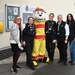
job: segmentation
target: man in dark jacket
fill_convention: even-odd
[[[60,58],[61,59],[57,62],[59,63],[63,62],[64,65],[67,65],[67,46],[69,33],[69,27],[66,23],[66,22],[63,21],[62,16],[63,15],[58,15],[57,19],[58,17],[58,20],[56,29],[57,31],[57,46],[59,50]]]
[[[50,61],[52,64],[54,57],[54,53],[56,40],[56,23],[57,22],[53,21],[54,15],[55,14],[51,13],[49,15],[49,20],[46,21],[45,26],[46,39],[46,48],[48,53],[49,59],[50,57]]]

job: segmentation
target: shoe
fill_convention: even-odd
[[[74,64],[73,60],[72,60],[68,62],[72,65],[75,65],[75,62]]]
[[[72,60],[68,62],[71,64],[72,62],[73,64],[73,60]]]
[[[16,65],[17,70],[20,70],[22,68],[20,66]]]
[[[71,65],[75,65],[75,63],[71,63]]]
[[[35,67],[32,65],[28,65],[27,63],[27,66],[33,70],[35,70]]]
[[[62,63],[65,65],[67,65],[67,62],[65,61]]]
[[[62,63],[64,61],[60,60],[59,59],[58,63]]]
[[[34,66],[30,66],[31,69],[34,70],[35,70],[35,67]]]
[[[12,67],[11,70],[13,73],[17,73],[17,68],[16,67]]]
[[[48,64],[52,64],[53,62],[54,61],[50,61],[49,63],[48,61]]]

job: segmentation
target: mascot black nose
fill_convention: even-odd
[[[41,16],[43,15],[38,15]]]

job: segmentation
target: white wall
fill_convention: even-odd
[[[0,13],[4,13],[4,27],[5,25],[5,4],[9,4],[20,5],[21,6],[23,4],[28,4],[37,6],[41,6],[44,7],[45,11],[46,9],[47,14],[46,18],[47,17],[48,20],[48,14],[51,12],[55,13],[55,19],[54,17],[55,21],[57,19],[57,15],[60,14],[62,14],[64,19],[65,20],[66,20],[66,16],[69,12],[73,14],[75,17],[75,8],[74,4],[75,0],[0,0]],[[5,31],[5,29],[3,34],[0,34],[0,48],[6,47],[10,45],[9,42],[9,38],[10,34],[9,36],[10,33]],[[22,14],[21,13],[21,15],[22,15]]]

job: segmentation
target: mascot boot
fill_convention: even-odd
[[[38,61],[37,60],[33,60],[34,67],[37,67],[38,65]]]
[[[39,62],[49,63],[50,61],[50,59],[46,57],[42,58],[44,59],[39,59]]]

